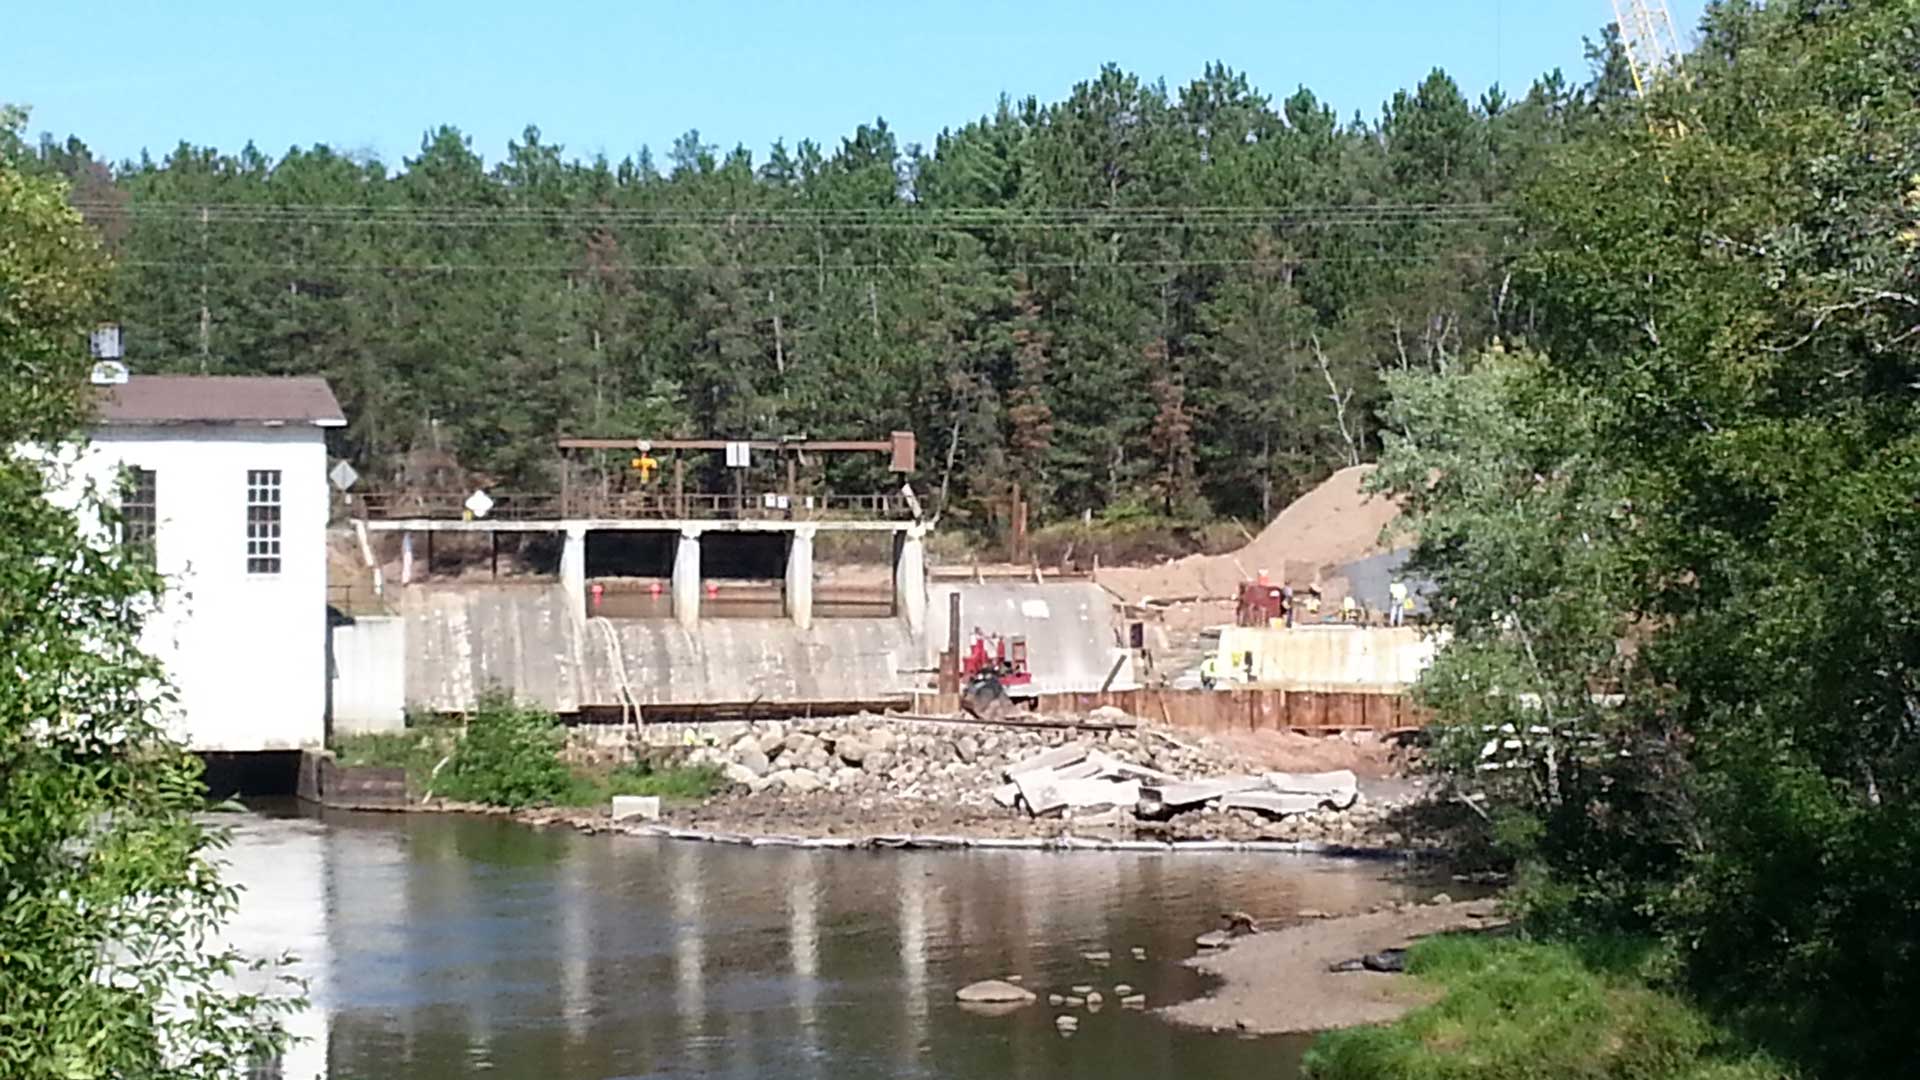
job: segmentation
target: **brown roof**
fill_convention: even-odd
[[[344,426],[346,420],[326,381],[318,377],[135,375],[124,384],[97,387],[101,421],[110,425],[182,424],[197,423],[234,424],[309,424],[322,427]]]

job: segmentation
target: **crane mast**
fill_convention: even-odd
[[[1615,20],[1637,94],[1644,97],[1656,80],[1680,53],[1679,40],[1666,0],[1613,0]]]

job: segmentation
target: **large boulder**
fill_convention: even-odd
[[[955,754],[962,763],[973,764],[978,758],[980,751],[978,745],[971,735],[964,735],[954,742]]]
[[[866,743],[853,736],[844,736],[835,742],[834,749],[837,756],[846,764],[856,766],[860,765],[870,751]]]
[[[769,771],[771,764],[766,754],[761,751],[756,744],[736,749],[733,763],[749,771],[755,777],[763,776]]]
[[[769,781],[778,781],[789,791],[804,793],[820,790],[826,783],[816,771],[804,769],[781,770],[769,777]]]
[[[866,754],[862,765],[865,771],[872,774],[885,774],[894,761],[894,756],[891,752],[874,750]]]
[[[956,993],[957,1000],[964,1003],[983,1004],[1022,1004],[1034,1001],[1037,995],[1024,987],[998,979],[990,979],[974,983],[959,989]]]
[[[897,743],[897,738],[892,732],[884,728],[877,727],[868,733],[865,741],[868,747],[873,750],[890,751],[894,749]]]

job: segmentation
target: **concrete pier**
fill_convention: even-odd
[[[559,572],[561,583],[572,613],[583,618],[586,612],[586,528],[579,526],[570,525],[565,530]]]
[[[682,527],[671,572],[671,588],[672,606],[675,618],[684,627],[691,629],[698,625],[701,588],[701,529],[696,527]]]
[[[907,624],[910,632],[917,635],[923,632],[926,624],[927,591],[924,541],[926,526],[916,525],[899,533],[901,540],[895,560],[894,577],[896,609]]]
[[[809,526],[803,526],[793,531],[789,548],[786,576],[786,593],[787,611],[795,625],[803,630],[811,629],[813,614],[813,561],[815,529]]]

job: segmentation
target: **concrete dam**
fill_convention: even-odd
[[[368,523],[370,533],[545,531],[561,537],[558,580],[496,582],[430,581],[386,586],[390,614],[358,616],[333,629],[336,731],[385,730],[399,726],[407,709],[446,713],[468,710],[490,688],[564,714],[676,716],[834,712],[911,707],[934,692],[939,656],[951,639],[949,611],[958,596],[962,637],[973,629],[1027,640],[1034,687],[1046,693],[1130,689],[1138,685],[1128,635],[1111,595],[1094,582],[938,582],[927,578],[921,524],[889,521],[457,521],[425,519]],[[816,590],[814,542],[822,531],[884,532],[892,542],[891,594],[838,605]],[[596,532],[641,534],[639,547],[671,553],[649,586],[589,577],[588,538]],[[758,546],[749,579],[715,580],[707,547],[749,539]]]

